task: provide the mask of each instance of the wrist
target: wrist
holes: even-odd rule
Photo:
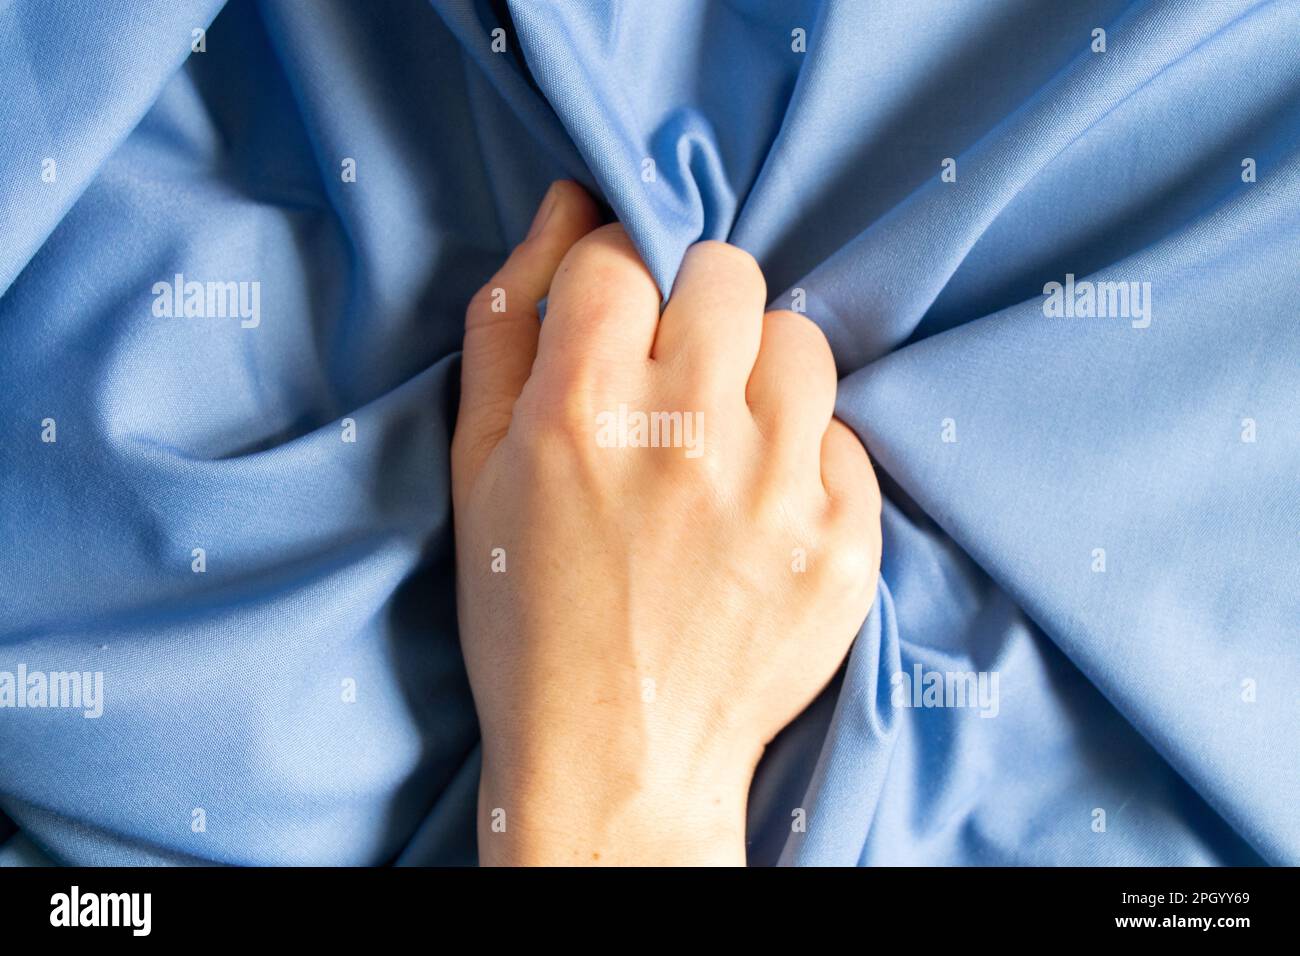
[[[731,770],[718,763],[683,766],[678,761],[612,758],[599,747],[570,749],[556,754],[504,755],[485,746],[478,805],[479,860],[482,865],[743,865],[745,861],[745,824],[748,789],[756,759],[743,759]]]

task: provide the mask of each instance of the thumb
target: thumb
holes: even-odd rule
[[[602,223],[595,201],[578,185],[568,180],[553,182],[537,211],[529,233],[500,269],[472,299],[466,314],[462,361],[460,405],[453,444],[466,478],[471,480],[509,427],[513,406],[529,376],[536,354],[539,329],[538,303],[547,293],[557,268],[567,251],[581,238]]]

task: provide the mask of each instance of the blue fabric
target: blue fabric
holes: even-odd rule
[[[691,241],[727,237],[759,257],[779,306],[803,307],[830,337],[843,376],[838,411],[871,449],[886,492],[884,565],[877,603],[835,685],[770,747],[751,794],[751,861],[808,864],[1299,863],[1300,476],[1300,1],[1023,3],[1019,0],[802,0],[510,1],[504,53],[490,49],[504,10],[484,1],[0,0],[0,671],[103,671],[103,716],[51,708],[0,708],[0,807],[13,823],[0,863],[471,863],[478,734],[456,639],[447,466],[463,305],[522,233],[549,180],[578,178],[624,221],[665,291]],[[1151,322],[1045,316],[1045,284],[1077,280],[1150,282]],[[259,282],[259,319],[157,317],[156,282]],[[996,673],[998,708],[899,706],[896,673]]]

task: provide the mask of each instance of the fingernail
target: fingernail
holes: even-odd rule
[[[531,239],[542,232],[555,207],[557,195],[556,185],[553,183],[548,189],[535,215],[526,238]]]

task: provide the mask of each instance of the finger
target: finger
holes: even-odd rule
[[[623,227],[615,222],[594,231],[573,246],[557,271],[548,300],[547,313],[538,344],[538,367],[578,360],[619,366],[648,361],[658,319],[661,301],[658,287]]]
[[[767,288],[757,261],[745,250],[723,242],[707,241],[690,246],[684,258],[656,334],[653,355],[656,361],[682,367],[698,381],[703,378],[743,390],[759,352]]]
[[[865,521],[878,521],[881,509],[881,499],[878,483],[866,449],[852,430],[837,418],[833,417],[822,438],[821,455],[822,483],[835,508],[844,510]]]
[[[576,242],[601,223],[597,205],[577,183],[561,181],[553,183],[540,205],[529,234],[487,284],[475,296],[467,310],[462,362],[461,401],[457,430],[464,429],[473,444],[489,444],[507,431],[513,406],[527,380],[536,354],[538,338],[538,303],[547,293],[559,264]]]
[[[834,359],[825,336],[817,325],[805,316],[787,311],[772,311],[763,316],[760,349],[747,383],[746,396],[751,412],[760,431],[778,446],[788,448],[793,455],[804,460],[816,461],[822,438],[833,413],[838,381]]]

